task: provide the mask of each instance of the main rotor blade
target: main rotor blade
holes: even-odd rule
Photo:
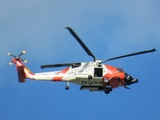
[[[122,58],[127,57],[138,55],[142,54],[146,54],[147,53],[156,51],[156,49],[150,49],[152,50],[147,50],[134,53],[124,55],[116,57],[111,58],[104,61],[104,62],[108,61]]]
[[[79,63],[69,63],[55,64],[49,64],[40,66],[42,69],[45,68],[60,67],[69,66],[80,66],[81,65],[80,61]]]
[[[70,32],[76,39],[83,48],[87,53],[89,55],[93,57],[94,61],[97,59],[95,57],[92,53],[82,41],[77,35],[70,27],[66,27]]]

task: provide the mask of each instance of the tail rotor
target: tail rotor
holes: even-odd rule
[[[21,58],[20,57],[27,52],[25,51],[27,50],[23,50],[18,56],[13,55],[12,53],[8,52],[7,53],[8,56],[12,56],[15,60],[20,60],[24,62],[25,63],[29,62],[28,61]],[[12,65],[13,63],[13,61],[9,62],[9,65]]]

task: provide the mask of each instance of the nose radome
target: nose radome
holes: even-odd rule
[[[130,82],[135,83],[139,82],[137,81],[139,80],[135,78]]]
[[[125,74],[125,81],[124,79],[125,85],[130,85],[138,82],[138,79],[134,78],[130,75],[126,73]]]
[[[128,80],[132,80],[133,79],[132,76],[126,73],[125,74],[125,78]]]

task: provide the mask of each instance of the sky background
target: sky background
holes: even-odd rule
[[[0,0],[0,53],[1,57],[0,62],[0,120],[42,120],[46,119],[65,120],[85,120],[89,119],[96,120],[103,120],[107,119],[114,120],[136,120],[159,120],[160,116],[159,112],[160,108],[160,77],[159,79],[160,71],[159,58],[160,52],[160,0],[136,0],[132,1],[124,0],[80,0],[68,0],[66,1],[58,0]],[[148,49],[156,48],[158,52],[111,61],[105,63],[118,67],[123,67],[124,70],[135,78],[139,78],[139,83],[130,86],[130,91],[122,87],[115,89],[108,95],[104,94],[104,92],[98,92],[80,91],[78,85],[70,84],[70,90],[66,91],[65,88],[65,83],[42,82],[27,80],[27,83],[18,83],[16,68],[14,65],[10,66],[7,64],[11,61],[11,57],[6,56],[6,52],[11,52],[17,56],[22,50],[27,50],[27,53],[21,57],[30,61],[25,65],[33,72],[40,72],[58,70],[62,68],[44,69],[45,70],[40,69],[40,65],[54,63],[79,62],[92,61],[92,57],[88,56],[75,39],[68,31],[65,27],[70,26],[79,36],[97,58],[103,59]]]

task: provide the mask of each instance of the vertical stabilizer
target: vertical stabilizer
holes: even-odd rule
[[[10,61],[9,65],[15,64],[16,65],[16,69],[18,74],[18,81],[21,82],[25,82],[26,80],[26,78],[32,78],[34,75],[35,74],[31,72],[23,63],[23,62],[26,63],[27,61],[28,60],[24,60],[19,57],[27,52],[26,51],[22,51],[22,53],[18,56],[16,56],[8,52],[7,55],[12,56],[13,57],[11,63]]]

